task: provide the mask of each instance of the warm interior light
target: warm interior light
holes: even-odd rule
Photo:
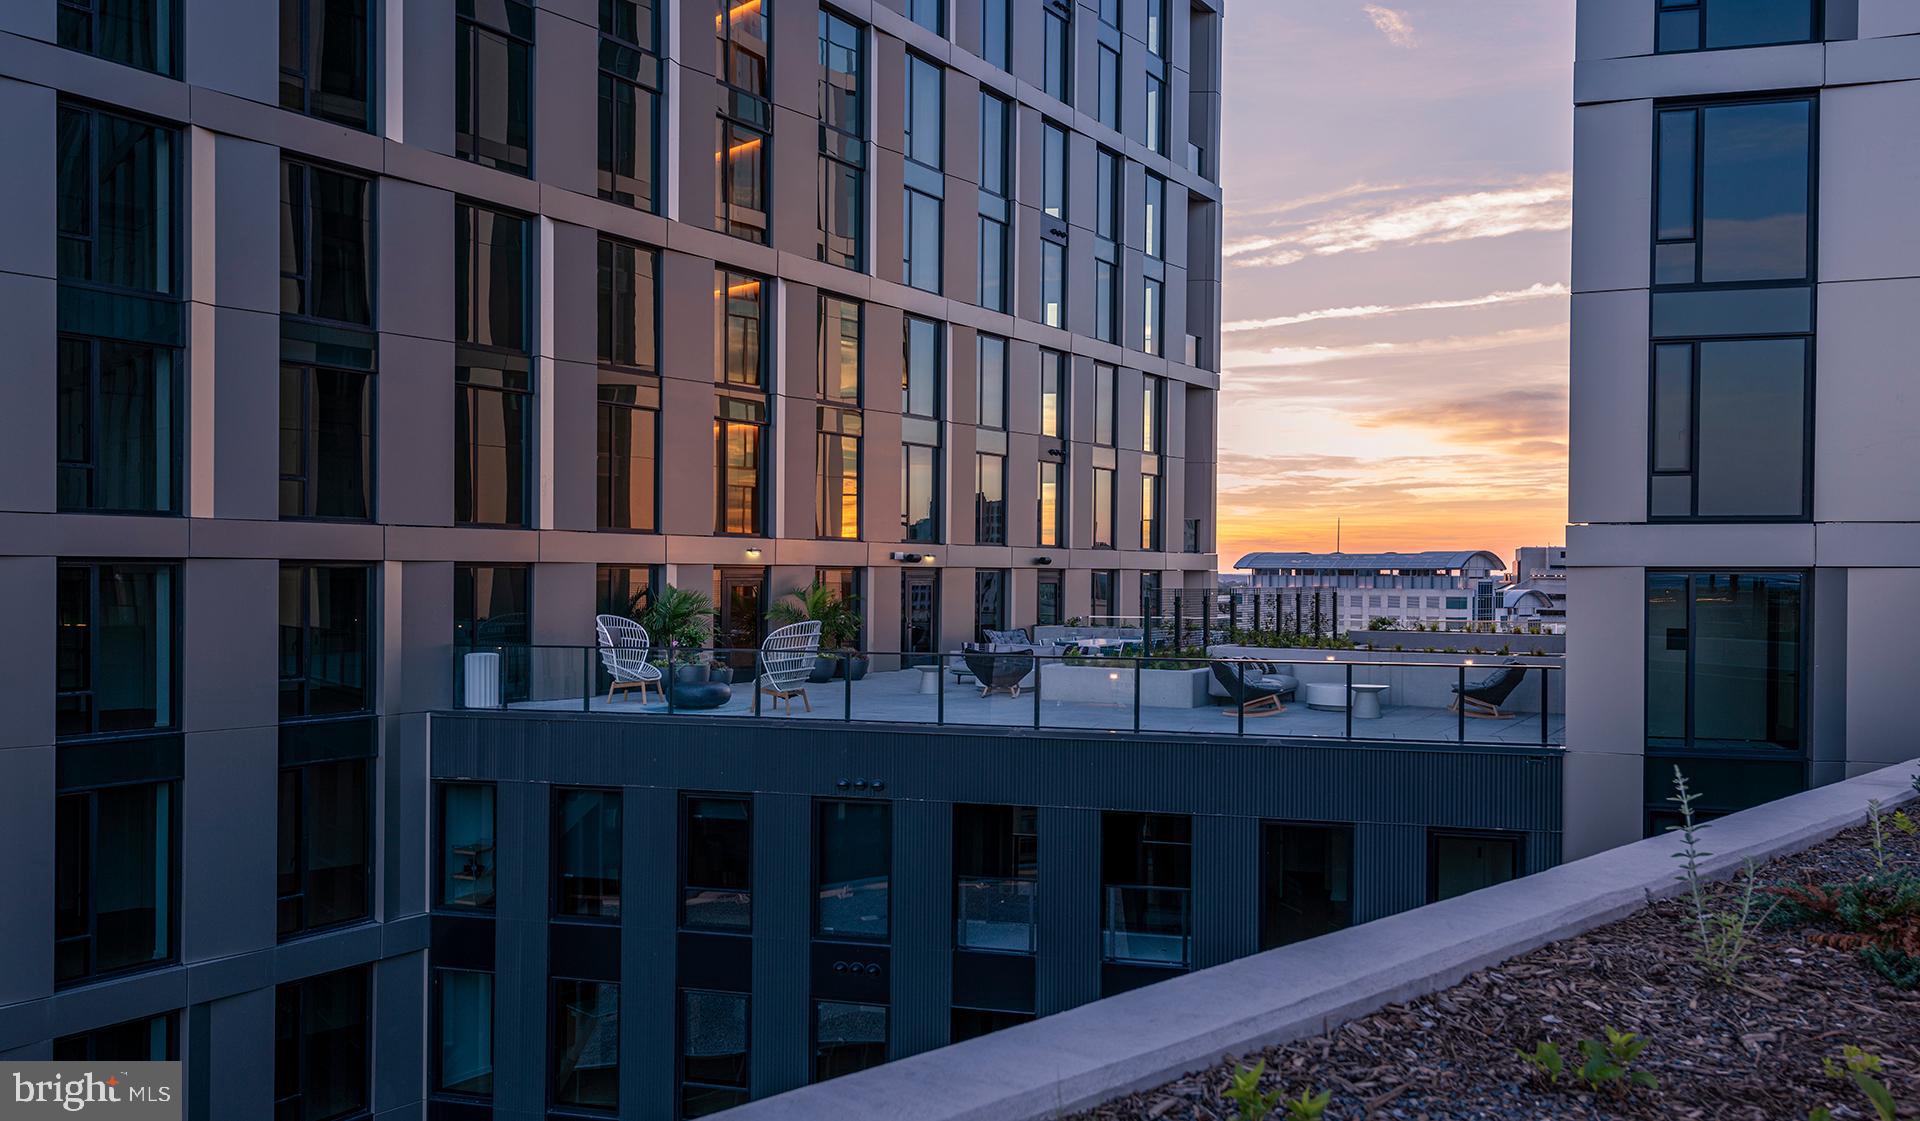
[[[760,281],[749,281],[728,286],[725,291],[729,297],[740,296],[757,295],[760,287]]]

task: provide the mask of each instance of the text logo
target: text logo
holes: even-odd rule
[[[184,1117],[182,1068],[180,1062],[89,1062],[41,1061],[0,1064],[0,1121],[35,1121],[76,1116],[94,1121],[180,1121]]]

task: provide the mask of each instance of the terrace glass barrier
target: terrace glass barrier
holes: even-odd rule
[[[956,944],[959,948],[1017,953],[1033,953],[1035,949],[1035,881],[1030,879],[961,877],[958,881],[956,912]]]
[[[1412,657],[1376,651],[1269,650],[1217,645],[1208,656],[1147,652],[1139,639],[1081,636],[1030,647],[956,651],[938,655],[870,651],[821,653],[805,672],[768,674],[760,651],[751,649],[656,650],[619,664],[616,677],[596,646],[455,647],[454,706],[460,709],[585,712],[628,716],[699,715],[725,719],[827,721],[1189,736],[1287,738],[1530,747],[1564,744],[1565,662],[1554,656],[1428,654]]]
[[[1105,889],[1105,905],[1103,917],[1103,955],[1108,961],[1183,965],[1189,962],[1189,932],[1190,891],[1186,889],[1135,885],[1108,885]]]

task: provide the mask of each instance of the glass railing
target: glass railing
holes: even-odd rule
[[[956,944],[959,948],[1031,954],[1035,949],[1035,881],[1031,879],[960,877],[957,882],[956,919]]]
[[[1103,955],[1109,961],[1155,964],[1186,965],[1189,961],[1190,926],[1189,921],[1190,890],[1186,889],[1132,885],[1109,885],[1104,888]]]
[[[683,925],[690,929],[746,932],[751,930],[751,893],[744,891],[689,886],[684,889],[683,908]]]
[[[1254,645],[1266,636],[1234,630],[1233,620],[1205,617],[1141,620],[1100,628],[1041,628],[1039,645],[933,653],[839,652],[773,660],[754,649],[651,650],[604,658],[596,647],[520,646],[454,649],[454,708],[527,712],[574,712],[644,717],[659,715],[1106,732],[1535,747],[1564,743],[1564,662],[1559,656],[1428,654]]]

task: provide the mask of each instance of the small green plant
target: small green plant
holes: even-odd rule
[[[1659,1082],[1651,1073],[1631,1069],[1649,1042],[1637,1033],[1618,1031],[1609,1025],[1603,1028],[1607,1040],[1582,1039],[1578,1045],[1584,1060],[1576,1075],[1593,1090],[1613,1089],[1622,1095],[1633,1088],[1656,1090]]]
[[[789,594],[773,604],[766,614],[771,626],[780,627],[811,621],[821,622],[821,643],[824,648],[848,650],[858,647],[863,621],[860,615],[833,586],[817,581],[805,589]]]
[[[1829,1078],[1851,1082],[1867,1097],[1880,1121],[1896,1121],[1897,1106],[1887,1085],[1875,1076],[1882,1073],[1882,1059],[1854,1045],[1845,1045],[1840,1061],[1828,1056],[1823,1061],[1823,1069]],[[1831,1114],[1824,1109],[1814,1111],[1830,1118]]]
[[[1259,1085],[1265,1070],[1265,1063],[1263,1059],[1250,1067],[1238,1067],[1224,1096],[1239,1108],[1238,1121],[1267,1121],[1273,1111],[1285,1098],[1284,1091],[1277,1089],[1263,1092]]]
[[[1706,826],[1695,821],[1694,803],[1700,796],[1690,791],[1684,774],[1674,766],[1674,794],[1669,800],[1677,804],[1683,820],[1679,830],[1684,847],[1673,855],[1683,863],[1679,878],[1688,885],[1697,942],[1696,957],[1722,983],[1732,983],[1752,935],[1770,919],[1781,900],[1777,899],[1756,914],[1758,886],[1753,861],[1745,863],[1745,880],[1736,909],[1718,910],[1710,904],[1700,868],[1701,860],[1713,854],[1701,850],[1699,834]]]
[[[1883,875],[1887,870],[1887,862],[1885,848],[1885,832],[1883,826],[1882,804],[1877,798],[1868,802],[1868,814],[1871,826],[1871,848],[1876,868]]]
[[[1286,1121],[1322,1121],[1331,1099],[1331,1091],[1322,1091],[1315,1095],[1310,1087],[1302,1091],[1299,1098],[1286,1100],[1283,1104],[1286,1111]]]
[[[1537,1042],[1533,1052],[1518,1051],[1519,1057],[1539,1072],[1550,1085],[1558,1085],[1565,1069],[1565,1060],[1558,1047],[1550,1041],[1542,1040]]]
[[[690,664],[698,660],[701,651],[710,642],[715,613],[714,603],[706,594],[697,590],[683,589],[669,585],[654,595],[639,620],[647,630],[656,649],[672,646],[676,662]]]
[[[1894,812],[1890,820],[1896,830],[1907,836],[1912,837],[1920,833],[1920,826],[1903,810]]]

